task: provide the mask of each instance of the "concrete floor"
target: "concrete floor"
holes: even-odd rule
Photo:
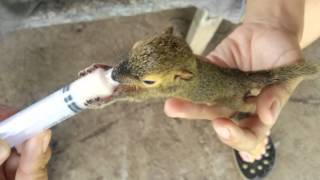
[[[233,163],[231,149],[219,142],[209,122],[205,121],[185,121],[166,117],[163,112],[163,101],[157,100],[151,102],[128,104],[130,103],[118,103],[101,110],[93,110],[84,112],[53,128],[53,156],[49,166],[49,179],[56,180],[97,180],[122,179],[157,180],[206,180],[212,179],[227,180],[240,178]],[[131,17],[118,18],[83,24],[72,24],[25,30],[10,34],[0,42],[0,98],[0,103],[11,105],[21,108],[42,97],[75,78],[78,71],[94,62],[104,62],[112,65],[116,64],[132,45],[137,40],[160,31],[166,26],[172,17],[180,17],[191,18],[193,10],[189,9]],[[268,179],[316,179],[320,177],[320,147],[318,143],[320,138],[320,90],[320,79],[302,83],[288,104],[282,112],[279,120],[273,130],[272,135],[277,146],[278,156],[275,168]],[[306,58],[320,60],[320,40],[305,50]]]

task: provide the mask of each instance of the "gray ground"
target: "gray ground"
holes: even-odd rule
[[[106,179],[173,180],[240,179],[233,163],[231,149],[219,142],[209,122],[205,121],[185,121],[166,117],[162,110],[164,102],[159,100],[150,102],[133,104],[119,103],[108,107],[103,110],[87,111],[53,128],[53,156],[49,166],[49,175],[52,180],[99,180]],[[181,10],[133,17],[119,18],[84,24],[75,24],[55,26],[48,28],[25,30],[11,34],[0,42],[0,98],[0,103],[11,105],[21,108],[42,97],[75,78],[78,71],[94,62],[105,62],[112,65],[117,63],[134,42],[144,37],[160,31],[166,26],[172,17],[182,16],[188,19],[192,13],[192,9],[187,11]],[[302,83],[289,103],[280,115],[280,119],[273,130],[273,138],[277,145],[278,155],[276,166],[269,179],[315,179],[320,177],[320,147],[318,143],[320,138],[319,128],[320,124],[320,79]],[[306,56],[311,59],[320,59],[320,40],[305,50]]]

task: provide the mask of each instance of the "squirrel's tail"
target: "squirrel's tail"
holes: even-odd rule
[[[271,84],[279,82],[288,81],[288,80],[300,77],[307,78],[311,78],[319,74],[320,70],[320,64],[315,63],[306,61],[301,61],[301,62],[294,64],[281,67],[270,70],[265,70],[253,72],[250,72],[247,74],[250,80],[255,82],[259,84],[261,83],[266,84]]]

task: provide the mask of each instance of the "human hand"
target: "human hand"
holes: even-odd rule
[[[260,159],[265,150],[265,146],[270,130],[275,123],[282,108],[287,101],[290,95],[301,80],[302,79],[298,79],[289,83],[275,85],[264,88],[258,96],[252,100],[256,103],[257,110],[256,114],[242,120],[238,124],[228,119],[233,112],[228,111],[225,107],[221,107],[216,105],[211,106],[195,104],[176,99],[170,99],[165,102],[165,111],[168,116],[185,118],[190,119],[203,119],[212,120],[213,126],[218,135],[220,140],[224,143],[239,151],[241,156],[245,161],[252,162],[256,159]],[[230,68],[236,68],[245,71],[253,71],[273,68],[293,63],[302,58],[302,53],[300,49],[297,35],[283,28],[277,27],[270,24],[254,23],[244,23],[238,27],[211,52],[207,57],[208,60],[220,66]]]
[[[51,131],[47,130],[37,135],[20,145],[16,148],[10,148],[8,144],[4,141],[0,139],[0,179],[3,180],[41,180],[48,179],[46,166],[51,156],[51,151],[48,146],[50,141],[51,135]],[[3,120],[17,111],[15,109],[0,105],[0,120]]]

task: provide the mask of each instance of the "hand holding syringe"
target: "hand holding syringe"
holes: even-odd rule
[[[112,80],[111,75],[112,69],[106,70],[99,68],[66,86],[37,102],[24,109],[0,123],[0,139],[4,140],[10,144],[11,147],[19,144],[36,134],[57,124],[73,116],[87,108],[86,102],[97,97],[106,97],[111,95],[118,83]]]

